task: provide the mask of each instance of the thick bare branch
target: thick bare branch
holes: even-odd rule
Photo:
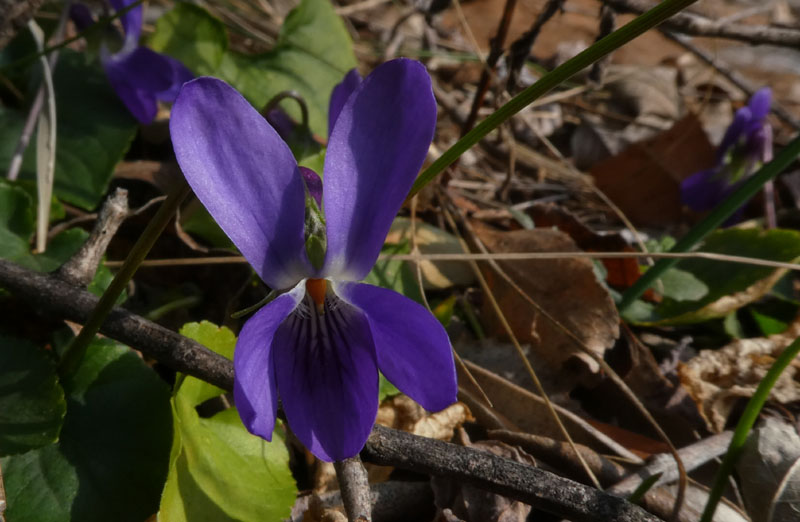
[[[479,451],[375,425],[361,456],[366,460],[377,464],[394,466],[423,473],[456,477],[470,482],[478,487],[533,505],[537,508],[579,522],[658,522],[657,518],[625,500],[539,469]],[[114,308],[101,329],[102,333],[132,346],[178,371],[189,374],[228,390],[233,388],[233,368],[231,362],[191,340],[121,308]],[[52,275],[34,272],[7,261],[0,259],[0,286],[32,305],[39,313],[80,322],[85,321],[98,301],[97,297]]]

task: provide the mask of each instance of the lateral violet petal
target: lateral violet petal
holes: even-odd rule
[[[421,63],[407,59],[395,59],[377,67],[348,99],[340,112],[330,138],[325,160],[323,182],[323,197],[327,230],[327,250],[323,273],[337,279],[360,280],[368,273],[376,260],[392,221],[407,195],[426,156],[436,126],[436,104],[433,96],[430,77]]]
[[[275,368],[279,393],[290,428],[302,443],[315,455],[324,461],[336,461],[355,456],[363,447],[375,420],[378,404],[378,375],[375,351],[368,323],[362,312],[344,301],[338,300],[322,314],[315,313],[313,300],[306,296],[306,301],[297,306],[276,332],[273,343]]]
[[[274,289],[291,288],[312,271],[304,246],[304,187],[300,172],[289,148],[266,121],[237,91],[221,80],[203,77],[184,84],[172,110],[170,130],[177,160],[191,187],[213,217],[266,283]]]
[[[429,311],[419,304],[391,290],[362,283],[336,283],[335,291],[339,296],[364,312],[373,336],[379,369],[390,382],[429,411],[439,411],[457,401],[457,381],[451,344],[444,328]]]
[[[332,91],[329,106],[329,117],[328,136],[330,137],[333,131],[334,125],[341,110],[350,96],[362,83],[362,79],[356,68],[349,71],[345,76],[342,82],[336,85]]]
[[[250,432],[267,440],[271,440],[277,408],[277,388],[273,358],[273,340],[275,332],[305,294],[305,285],[303,281],[290,292],[281,295],[254,314],[244,325],[238,337],[234,354],[234,401],[243,423]]]

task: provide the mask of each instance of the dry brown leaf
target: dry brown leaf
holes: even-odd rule
[[[796,321],[786,332],[768,337],[737,340],[718,350],[705,350],[689,361],[678,366],[678,374],[681,383],[698,406],[701,415],[711,431],[718,433],[723,430],[733,407],[739,399],[751,397],[756,388],[771,366],[777,356],[800,335],[800,321]],[[784,404],[800,399],[800,382],[798,382],[798,363],[788,366],[780,376],[770,394],[770,400]]]
[[[606,349],[613,345],[619,334],[619,317],[615,306],[606,289],[598,282],[590,259],[574,259],[502,261],[498,262],[512,280],[543,309],[579,338],[591,350],[602,358]],[[556,371],[560,371],[565,362],[574,358],[582,360],[593,373],[600,367],[593,359],[579,350],[574,340],[541,314],[487,264],[481,264],[481,268],[514,333],[521,342],[530,342],[536,355],[546,361]],[[575,243],[564,233],[551,229],[520,230],[507,232],[498,232],[476,223],[475,228],[477,236],[492,253],[518,252],[577,251]],[[486,306],[484,317],[489,331],[494,335],[505,334],[494,312]]]
[[[419,420],[414,426],[412,432],[416,435],[448,441],[453,437],[455,429],[471,418],[469,410],[463,403],[458,402],[441,411],[428,415]]]
[[[464,361],[467,367],[492,402],[494,411],[503,421],[501,425],[488,424],[489,429],[511,429],[546,436],[563,442],[563,434],[554,421],[542,398],[538,395],[514,384],[491,372],[469,361]],[[608,436],[596,429],[582,418],[558,405],[553,404],[574,442],[585,445],[602,454],[613,453],[634,462],[642,462],[637,456]],[[467,379],[459,367],[459,382],[465,387],[469,387]],[[475,410],[476,418],[479,410]]]
[[[598,188],[617,204],[625,215],[636,225],[662,227],[676,223],[682,215],[679,188],[681,181],[692,174],[713,164],[715,152],[697,118],[690,113],[666,131],[649,140],[633,144],[622,152],[596,164],[590,171],[595,178]]]
[[[635,251],[620,234],[598,234],[583,223],[572,213],[563,207],[553,204],[537,204],[529,209],[528,213],[533,219],[536,227],[543,228],[554,227],[569,235],[581,250],[602,252],[615,251],[633,252]],[[640,276],[639,264],[635,257],[618,259],[612,258],[598,258],[604,265],[607,273],[606,280],[609,285],[616,288],[625,289],[632,285]],[[652,291],[648,290],[647,294],[652,295]]]
[[[753,522],[787,522],[797,520],[800,504],[797,493],[800,488],[800,473],[797,466],[800,461],[800,438],[795,427],[781,419],[767,418],[763,424],[751,432],[736,465],[742,494]]]

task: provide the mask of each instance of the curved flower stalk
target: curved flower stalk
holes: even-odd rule
[[[143,8],[139,5],[132,8],[119,17],[124,31],[121,46],[116,52],[111,52],[105,42],[100,49],[100,58],[110,84],[132,115],[142,124],[151,123],[157,114],[157,101],[174,102],[182,84],[194,78],[193,74],[179,61],[138,44],[141,34]],[[81,30],[95,23],[88,8],[82,4],[72,4],[70,14],[72,19]],[[109,0],[114,10],[119,11],[131,5],[135,0]],[[120,35],[114,34],[118,40]]]
[[[253,315],[242,328],[235,351],[235,401],[244,424],[252,433],[271,440],[279,394],[289,425],[310,451],[325,461],[346,459],[360,452],[375,420],[378,403],[378,369],[396,386],[427,409],[437,411],[456,401],[457,387],[451,345],[444,329],[424,307],[393,291],[361,283],[377,259],[383,241],[425,158],[435,128],[436,107],[428,74],[420,63],[402,58],[381,65],[362,81],[353,72],[334,92],[330,109],[331,133],[325,161],[323,182],[312,170],[299,168],[281,137],[237,91],[220,80],[204,77],[185,84],[173,107],[170,128],[177,159],[194,192],[269,287],[284,292]],[[327,245],[323,255],[309,257],[306,247],[306,193],[322,203]]]
[[[746,106],[739,109],[736,113],[733,121],[727,130],[717,151],[715,167],[698,172],[687,178],[681,184],[681,198],[683,203],[696,212],[703,212],[709,210],[725,199],[739,185],[737,184],[755,172],[761,164],[772,160],[772,129],[767,120],[771,102],[771,90],[767,86],[755,92]],[[735,214],[730,220],[738,219]]]

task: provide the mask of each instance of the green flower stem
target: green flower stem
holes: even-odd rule
[[[464,153],[501,124],[534,101],[590,65],[697,1],[698,0],[664,0],[664,1],[589,47],[557,68],[541,77],[538,81],[520,93],[475,127],[446,151],[418,177],[411,190],[408,197],[413,196]]]
[[[770,162],[745,181],[742,185],[720,204],[703,220],[695,226],[677,242],[670,252],[687,252],[723,223],[760,190],[769,181],[773,179],[791,164],[800,153],[800,135],[798,135]],[[674,266],[680,260],[672,258],[660,260],[643,274],[634,284],[625,291],[618,306],[619,311],[623,312],[638,298],[668,269]]]
[[[759,384],[755,392],[749,401],[736,427],[727,452],[719,468],[700,522],[711,522],[717,505],[726,486],[728,477],[732,471],[734,466],[742,451],[748,435],[778,378],[788,365],[793,361],[800,351],[800,338],[798,338],[781,353]]]
[[[80,363],[84,356],[88,346],[113,308],[125,288],[165,227],[172,218],[180,204],[190,191],[188,184],[181,179],[180,185],[171,192],[147,226],[135,244],[118,272],[99,300],[97,305],[78,335],[67,347],[59,365],[59,373],[63,376],[72,374]]]

